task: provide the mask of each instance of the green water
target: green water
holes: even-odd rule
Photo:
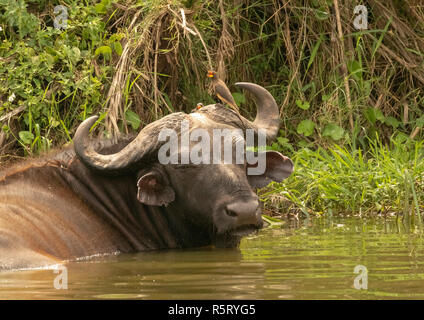
[[[243,240],[240,249],[224,249],[208,248],[184,250],[171,250],[93,258],[85,261],[67,263],[68,289],[54,289],[54,279],[59,275],[50,270],[31,270],[0,273],[0,299],[93,299],[128,298],[147,299],[424,299],[424,251],[423,234],[417,229],[395,221],[386,222],[382,219],[370,220],[351,218],[337,220],[317,219],[299,222],[288,221],[282,225],[269,227]],[[357,274],[353,272],[356,265],[365,266],[368,272],[367,289],[356,289],[354,283]]]

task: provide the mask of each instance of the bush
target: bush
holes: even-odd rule
[[[294,155],[295,167],[293,175],[283,184],[275,183],[264,191],[263,196],[269,209],[278,212],[286,212],[295,214],[334,215],[404,214],[407,216],[416,214],[420,216],[423,209],[424,197],[424,141],[416,142],[405,139],[399,135],[392,138],[389,146],[383,145],[380,140],[370,141],[370,150],[365,152],[360,149],[335,145],[327,149],[319,148],[315,151],[308,148],[303,149]],[[283,199],[290,199],[289,203]]]
[[[335,142],[342,145],[351,141],[366,149],[367,137],[374,139],[376,132],[386,144],[393,132],[400,132],[417,139],[422,138],[423,115],[423,90],[424,14],[419,6],[409,5],[408,1],[361,1],[368,9],[369,29],[358,31],[353,28],[354,3],[339,2],[339,20],[333,1],[324,0],[283,2],[274,0],[255,2],[245,1],[113,0],[90,1],[16,0],[0,0],[0,45],[0,117],[13,118],[9,124],[3,119],[3,132],[7,133],[9,142],[19,142],[12,150],[38,151],[70,140],[76,125],[92,113],[101,113],[107,136],[137,128],[170,112],[189,111],[199,102],[214,102],[208,93],[209,83],[205,75],[207,69],[214,68],[229,85],[239,80],[255,82],[268,87],[282,107],[282,140],[287,139],[295,149],[317,144],[325,146]],[[66,6],[68,11],[67,30],[54,29],[54,7],[59,4]],[[243,114],[253,116],[255,109],[249,99],[240,105]],[[20,107],[26,110],[11,117],[9,113]],[[184,30],[180,9],[185,9],[186,25]],[[343,41],[339,40],[338,24],[343,31]],[[236,93],[239,102],[244,100],[242,94]]]

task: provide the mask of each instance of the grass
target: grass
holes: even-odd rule
[[[295,165],[294,174],[285,183],[279,184],[275,183],[263,191],[262,196],[268,209],[275,212],[285,212],[296,215],[378,215],[392,215],[417,216],[420,222],[424,204],[424,141],[417,142],[410,140],[406,141],[393,137],[389,146],[384,144],[378,139],[370,141],[368,151],[335,145],[326,149],[319,147],[315,150],[305,148],[297,152],[293,158]]]

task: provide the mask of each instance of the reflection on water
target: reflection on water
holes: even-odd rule
[[[89,299],[93,298],[104,299],[273,299],[424,299],[424,253],[423,234],[417,230],[392,221],[386,223],[382,220],[365,220],[351,218],[334,220],[318,219],[297,223],[289,222],[264,229],[256,235],[244,239],[239,250],[208,248],[185,250],[174,250],[98,257],[85,261],[67,263],[68,277],[68,290],[54,290],[54,279],[59,275],[50,270],[31,270],[0,273],[0,298],[5,299]],[[356,265],[364,265],[368,271],[368,290],[356,290],[353,282],[357,276],[353,271]]]

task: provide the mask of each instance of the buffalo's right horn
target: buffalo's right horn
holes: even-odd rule
[[[93,116],[85,120],[78,128],[73,139],[74,143],[74,147],[76,154],[81,161],[88,166],[101,171],[119,171],[125,169],[131,165],[138,162],[147,157],[152,156],[159,147],[158,135],[161,129],[167,126],[174,127],[184,118],[184,113],[174,113],[150,124],[143,128],[134,140],[133,140],[119,152],[112,154],[101,154],[95,151],[94,145],[89,138],[89,130],[97,120],[99,116]]]
[[[253,122],[253,126],[257,129],[265,129],[267,134],[267,141],[273,141],[276,137],[278,133],[280,120],[279,117],[279,109],[275,100],[271,94],[264,88],[256,84],[245,82],[239,82],[234,84],[238,86],[238,87],[243,88],[251,92],[254,96],[256,100],[257,108],[257,114],[255,119]]]

